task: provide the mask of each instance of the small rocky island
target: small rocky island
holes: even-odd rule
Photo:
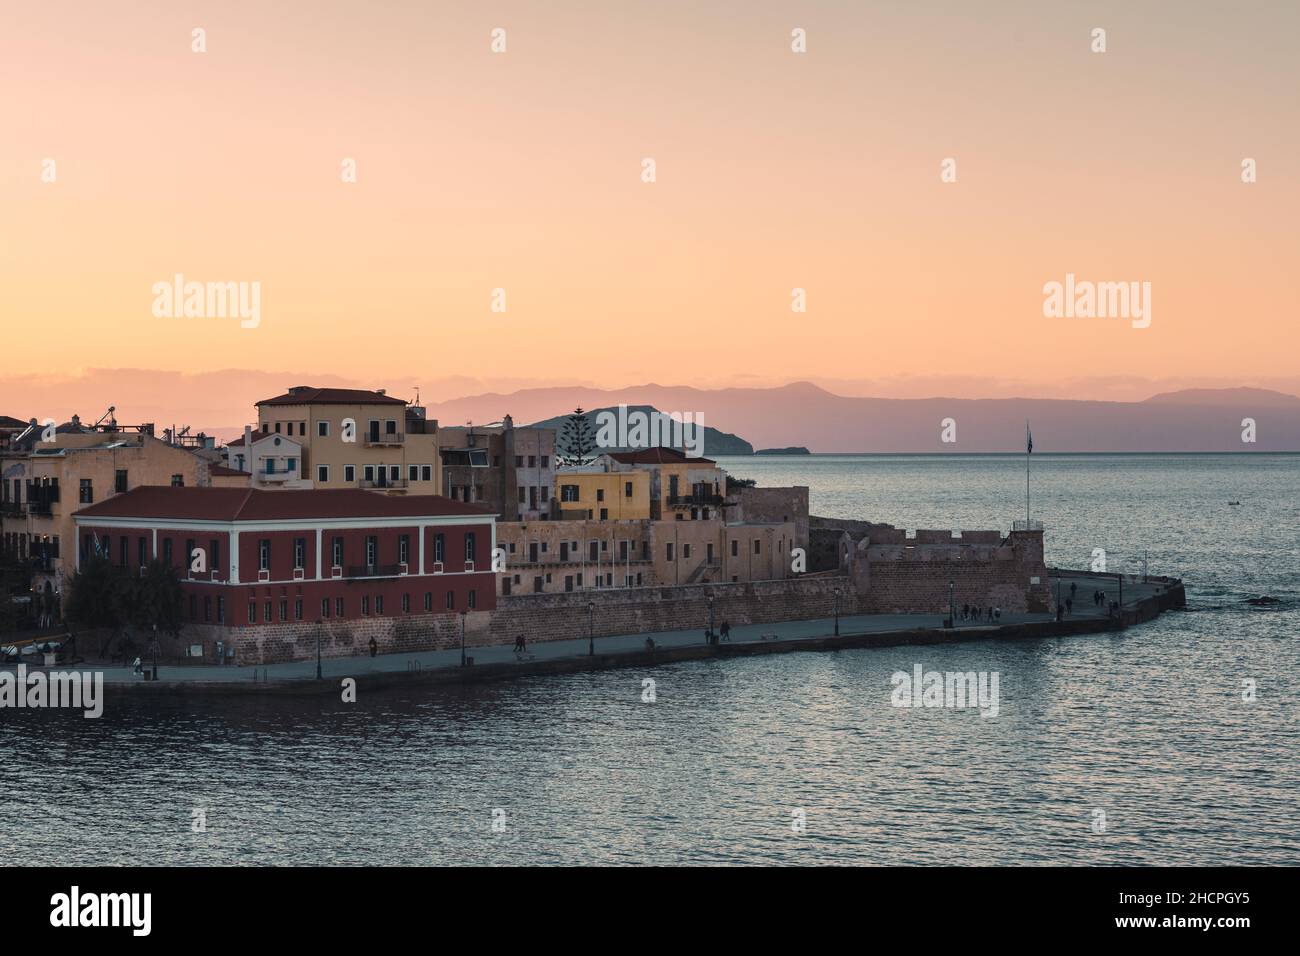
[[[789,446],[791,447],[762,449],[755,451],[753,455],[810,455],[811,453],[808,448],[801,446]]]

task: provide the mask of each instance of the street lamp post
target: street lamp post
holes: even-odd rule
[[[461,635],[461,667],[466,666],[466,650],[465,646],[466,630],[467,610],[461,610],[460,615],[462,620]]]
[[[835,620],[834,625],[834,632],[835,636],[839,636],[840,632],[839,625],[839,614],[841,589],[837,587],[834,592],[835,597],[834,612],[834,616]]]
[[[322,623],[320,618],[318,617],[316,629],[316,650],[317,654],[316,671],[316,676],[317,680],[322,679],[321,649],[322,629]]]
[[[950,580],[948,583],[950,595],[950,608],[949,627],[955,629],[955,609],[954,586],[954,582]]]
[[[593,625],[594,605],[594,601],[589,601],[588,605],[589,617],[589,656],[594,656],[594,629]]]
[[[709,623],[708,630],[710,643],[713,641],[714,625],[714,597],[711,593],[708,597]]]

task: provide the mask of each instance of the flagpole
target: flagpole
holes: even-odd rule
[[[1028,421],[1026,421],[1027,446],[1026,453],[1026,530],[1028,531],[1030,527],[1030,456],[1032,449],[1032,439],[1029,427]]]

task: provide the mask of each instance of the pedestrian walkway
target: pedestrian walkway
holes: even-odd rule
[[[594,645],[596,655],[644,653],[648,636],[659,650],[706,644],[703,621],[699,629],[599,636],[592,641],[581,632],[568,639],[529,643],[526,654],[516,656],[512,643],[487,646],[470,646],[465,652],[475,665],[525,663],[587,656]],[[462,665],[460,648],[322,660],[321,677],[335,680],[376,674],[456,668]],[[159,680],[170,682],[240,682],[302,680],[316,678],[316,660],[255,666],[159,665]],[[786,641],[811,640],[835,634],[835,620],[831,617],[764,624],[732,625],[729,643],[735,645],[775,639]],[[838,634],[877,634],[943,628],[944,614],[874,614],[840,616]],[[1077,586],[1072,618],[1105,618],[1105,611],[1090,602],[1098,579],[1061,573],[1060,586],[1063,599],[1072,580]],[[998,622],[956,622],[957,631],[996,631],[999,626],[1054,620],[1054,614],[1002,614]],[[90,667],[81,664],[75,668],[57,667],[53,670],[91,670],[102,674],[106,683],[137,683],[143,679],[129,667]],[[1123,596],[1126,607],[1157,592],[1159,585],[1126,585]],[[1118,591],[1107,586],[1108,599],[1118,599]]]

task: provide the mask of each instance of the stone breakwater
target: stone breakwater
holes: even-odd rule
[[[475,664],[471,666],[408,667],[355,674],[356,685],[361,689],[406,688],[497,681],[521,677],[629,667],[650,667],[675,662],[762,654],[915,645],[932,645],[985,640],[1027,640],[1123,630],[1185,606],[1184,585],[1179,579],[1150,577],[1145,596],[1127,603],[1119,615],[1112,617],[1096,616],[1054,620],[1032,620],[1006,624],[952,629],[932,626],[906,627],[895,630],[841,633],[716,644],[703,644],[571,655],[544,659]],[[297,696],[338,697],[339,677],[333,674],[321,680],[304,677],[279,679],[266,670],[264,679],[210,681],[171,677],[184,672],[185,668],[167,668],[172,673],[158,681],[106,683],[106,690],[110,693],[231,695],[270,694]],[[1076,581],[1114,587],[1114,575],[1091,575],[1086,572],[1061,572]]]

